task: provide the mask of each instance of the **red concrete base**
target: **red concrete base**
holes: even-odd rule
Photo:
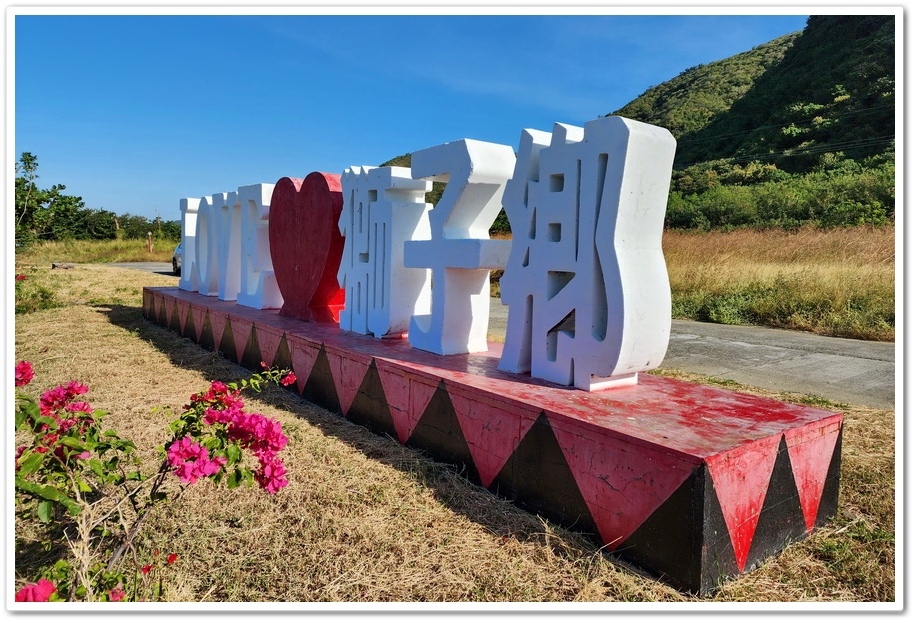
[[[174,288],[144,288],[144,316],[253,370],[262,362],[295,370],[298,391],[306,398],[363,425],[464,468],[468,477],[494,492],[570,528],[594,534],[608,550],[681,590],[705,594],[727,578],[746,572],[827,521],[837,510],[843,415],[642,373],[636,386],[590,393],[496,370],[502,345],[492,343],[487,354],[441,356],[411,348],[405,340],[381,340],[340,330],[335,324],[309,323],[280,315],[276,310],[257,310]]]

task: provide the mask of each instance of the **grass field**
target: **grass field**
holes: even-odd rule
[[[809,228],[794,232],[741,230],[702,233],[668,230],[662,238],[671,285],[673,317],[726,324],[762,325],[846,338],[893,341],[895,334],[895,227],[889,226],[822,230]],[[157,241],[152,253],[147,252],[145,240],[124,240],[120,241],[43,243],[20,253],[21,262],[37,265],[66,262],[87,263],[148,261],[170,262],[175,241]],[[498,297],[500,271],[494,271],[492,293]]]
[[[832,230],[804,229],[797,232],[740,230],[702,233],[671,231],[665,233],[663,243],[671,284],[674,317],[729,324],[757,324],[847,338],[893,341],[895,333],[895,231],[893,227],[858,227]]]
[[[834,404],[818,405],[845,414],[839,511],[833,522],[706,598],[685,595],[620,565],[583,535],[565,530],[519,509],[461,478],[453,469],[385,437],[378,436],[279,387],[246,401],[248,408],[280,420],[291,442],[284,454],[291,485],[272,498],[255,489],[223,490],[207,484],[186,489],[179,503],[158,507],[139,540],[143,548],[179,553],[179,562],[164,569],[165,599],[177,602],[601,602],[612,608],[615,602],[721,604],[744,602],[894,602],[896,594],[895,412]],[[69,270],[52,270],[47,258],[19,256],[15,272],[28,276],[20,286],[50,291],[56,305],[15,316],[15,359],[33,361],[37,377],[27,389],[34,392],[74,379],[90,385],[87,401],[109,413],[107,424],[138,443],[150,467],[157,463],[156,448],[168,439],[166,407],[178,412],[191,393],[205,389],[212,379],[231,380],[247,375],[244,369],[141,317],[142,286],[174,285],[175,277],[82,263]],[[43,535],[32,522],[16,518],[16,588],[36,578],[48,558],[41,545]],[[730,388],[802,403],[807,397],[763,391],[730,383]],[[715,385],[714,380],[661,369],[664,374]],[[73,257],[54,257],[52,261],[81,261]]]

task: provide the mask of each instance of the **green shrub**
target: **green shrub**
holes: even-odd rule
[[[24,274],[17,274],[15,278],[15,314],[24,314],[46,309],[61,307],[62,303],[57,299],[53,291],[39,284]]]

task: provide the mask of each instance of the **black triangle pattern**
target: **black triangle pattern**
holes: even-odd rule
[[[275,355],[271,366],[281,369],[291,370],[293,369],[291,353],[285,332],[282,336]]]
[[[254,324],[252,324],[244,350],[242,354],[242,358],[239,364],[245,367],[256,371],[261,369],[262,356]]]
[[[671,578],[670,583],[678,583],[680,589],[697,592],[701,589],[700,580],[702,570],[704,494],[704,476],[706,471],[704,466],[698,466],[690,476],[624,541],[622,545],[613,549],[629,561],[649,570],[653,569],[676,568],[679,572],[678,578]]]
[[[807,534],[801,503],[793,472],[784,434],[781,439],[765,497],[743,571],[747,572],[758,566],[760,562],[783,549],[787,543],[801,539]]]
[[[462,472],[471,482],[480,483],[480,478],[456,415],[451,400],[445,387],[444,381],[440,381],[431,399],[407,441],[406,445],[429,452],[434,457],[462,468]]]
[[[158,310],[158,323],[163,326],[168,327],[169,325],[169,315],[167,310],[168,306],[168,300],[163,297],[159,299]]]
[[[668,569],[661,579],[680,589],[701,594],[719,587],[725,579],[738,576],[784,548],[786,543],[806,536],[806,530],[788,449],[783,436],[744,570],[738,570],[729,532],[707,467],[702,465],[621,545],[612,549],[617,556],[647,570]],[[491,490],[523,507],[573,529],[597,535],[597,527],[580,492],[546,416],[543,410],[490,486]],[[405,445],[428,451],[433,457],[464,467],[469,480],[481,482],[445,385],[441,382]],[[374,358],[373,358],[346,417],[374,431],[397,438]],[[304,398],[340,414],[342,410],[326,352],[322,345],[302,393]],[[144,293],[144,315],[194,341],[196,326],[190,304],[186,308],[185,330],[181,332],[178,317],[181,307],[173,303],[171,315],[167,313],[171,299],[163,296],[161,301]],[[822,525],[835,515],[839,495],[842,427],[834,447],[815,525]],[[199,346],[219,351],[234,361],[237,356],[231,322],[227,322],[217,349],[209,312],[205,310]],[[241,364],[251,369],[260,369],[261,354],[255,327],[251,327]],[[291,349],[284,333],[272,365],[292,369]]]
[[[843,430],[845,425],[841,425],[826,476],[824,489],[822,493],[820,503],[815,521],[815,527],[825,525],[836,515],[838,508],[840,481],[840,472],[842,441]]]
[[[203,318],[201,332],[198,344],[208,350],[217,350],[216,344],[214,342],[213,330],[211,324],[209,311],[206,311]]]
[[[306,399],[331,411],[340,414],[341,410],[340,402],[334,382],[326,350],[322,344],[317,356],[316,360],[303,389],[302,396]]]
[[[574,478],[545,413],[543,410],[491,484],[490,490],[513,501],[521,506],[578,531],[598,534],[596,525]]]
[[[186,309],[186,318],[184,331],[180,334],[184,337],[194,341],[196,340],[196,330],[194,318],[194,314],[192,310],[192,306],[188,305]]]
[[[397,439],[397,432],[392,419],[389,408],[374,358],[370,364],[346,416],[348,419],[373,431]]]
[[[220,339],[218,351],[225,357],[226,357],[232,361],[238,363],[235,344],[235,338],[231,322],[226,321],[224,326],[223,333]]]
[[[180,310],[178,305],[176,301],[172,300],[171,303],[171,311],[169,324],[168,326],[172,331],[181,334],[180,315]]]

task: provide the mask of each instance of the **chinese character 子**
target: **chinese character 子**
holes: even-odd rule
[[[502,371],[529,372],[535,377],[590,391],[637,383],[637,373],[659,366],[666,353],[671,327],[671,294],[661,243],[664,217],[676,142],[666,129],[619,117],[606,117],[587,122],[583,128],[556,124],[552,133],[524,130],[515,171],[502,200],[513,232],[513,245],[507,267],[500,282],[502,301],[509,306],[506,341],[499,367]]]
[[[489,314],[489,270],[504,268],[512,241],[489,239],[489,229],[500,212],[502,195],[515,163],[515,154],[510,146],[464,139],[412,153],[411,173],[414,178],[448,182],[441,199],[429,213],[431,239],[406,241],[404,261],[407,267],[432,269],[432,297],[430,313],[412,316],[407,339],[413,347],[443,355],[486,351]]]
[[[402,337],[407,334],[411,315],[428,313],[430,296],[430,270],[404,267],[404,241],[430,238],[427,212],[433,207],[425,202],[425,194],[433,187],[430,181],[414,180],[407,167],[351,167],[341,177],[343,207],[338,224],[339,231],[344,238],[344,246],[337,281],[345,291],[345,306],[340,315],[340,329],[382,337]]]

